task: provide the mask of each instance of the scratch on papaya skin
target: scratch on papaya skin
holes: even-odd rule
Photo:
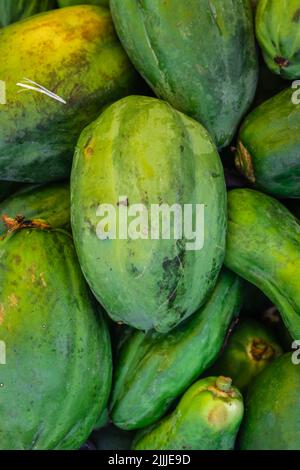
[[[50,227],[50,225],[45,222],[46,221],[38,220],[26,220],[24,216],[20,215],[18,215],[14,218],[10,218],[9,216],[3,214],[2,219],[5,224],[7,228],[7,233],[12,233],[19,230],[26,228],[35,228],[43,230],[51,228]]]
[[[252,160],[252,158],[250,154],[241,141],[239,140],[237,145],[237,149],[235,159],[235,163],[237,168],[250,182],[254,184],[256,181]]]
[[[5,312],[3,304],[0,304],[0,325],[2,325],[4,320],[4,314]]]

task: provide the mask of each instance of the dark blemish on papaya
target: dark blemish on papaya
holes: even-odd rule
[[[276,58],[275,56],[274,62],[278,65],[280,66],[278,67],[284,68],[289,66],[289,60],[279,56],[277,56]]]
[[[93,148],[89,146],[90,147],[88,147],[84,149],[84,153],[85,157],[90,158],[92,157],[94,153],[94,149]]]
[[[17,256],[14,256],[14,261],[16,265],[19,265],[21,262],[21,257],[19,255],[15,255]]]
[[[184,151],[184,146],[182,145],[180,145],[180,150],[182,154]]]
[[[130,272],[134,275],[140,274],[139,273],[139,271],[137,267],[133,264],[131,264],[130,267]]]
[[[300,20],[300,9],[297,9],[294,15],[292,20],[294,23],[298,23]]]
[[[212,171],[211,175],[213,178],[217,178],[221,176],[220,174],[213,172]]]

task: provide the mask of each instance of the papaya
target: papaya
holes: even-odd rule
[[[239,390],[244,391],[248,388],[256,376],[260,373],[277,357],[282,354],[282,348],[269,330],[257,321],[247,318],[243,318],[233,332],[229,339],[225,349],[221,356],[208,372],[209,375],[221,375],[230,376]]]
[[[109,0],[58,0],[58,3],[59,7],[67,7],[77,5],[87,4],[91,5],[102,6],[109,6]]]
[[[189,319],[171,332],[165,335],[160,334],[153,331],[146,333],[135,331],[126,337],[121,346],[115,362],[114,380],[110,404],[111,417],[115,425],[126,430],[142,428],[155,422],[163,416],[175,399],[183,393],[214,361],[220,352],[231,323],[239,312],[243,301],[243,282],[231,272],[224,270],[221,274],[217,284],[208,302]]]
[[[133,445],[133,450],[230,450],[234,448],[237,433],[243,417],[243,399],[238,389],[233,386],[230,378],[222,377],[210,377],[198,381],[184,394],[173,413],[151,427],[138,433],[134,440]]]
[[[240,448],[243,450],[300,450],[300,424],[299,420],[300,406],[300,378],[299,355],[297,352],[297,364],[293,358],[293,354],[287,353],[276,360],[259,375],[249,390],[246,400],[245,407],[245,417],[241,431],[240,440]]]
[[[19,189],[21,185],[17,183],[13,182],[2,182],[1,180],[0,185],[0,203],[7,198],[13,193],[17,191],[17,189]]]
[[[0,3],[0,27],[3,27],[15,22],[19,21],[25,18],[35,15],[35,14],[49,10],[55,7],[55,0],[2,0]]]
[[[256,12],[256,36],[263,53],[264,58],[267,65],[273,73],[283,76],[283,78],[293,80],[300,77],[300,36],[299,32],[300,18],[300,5],[298,0],[289,0],[284,3],[277,0],[260,0]]]
[[[9,214],[14,218],[18,216],[24,217],[25,220],[38,219],[45,221],[53,228],[64,228],[70,231],[70,191],[68,182],[54,183],[47,185],[28,185],[14,193],[14,194],[0,203],[0,218]],[[6,227],[4,221],[0,219],[0,236],[6,232]]]
[[[134,436],[134,432],[124,431],[111,424],[92,434],[92,441],[93,441],[97,450],[105,451],[112,450],[130,450]]]
[[[207,299],[215,284],[224,259],[227,217],[225,180],[222,165],[216,149],[206,130],[197,122],[177,111],[167,103],[154,98],[138,96],[129,96],[115,103],[104,111],[99,118],[84,130],[79,139],[74,157],[71,181],[71,216],[73,233],[81,266],[92,291],[112,319],[142,330],[156,329],[161,332],[167,332],[196,311]]]
[[[277,197],[294,198],[300,198],[300,158],[298,149],[300,144],[300,138],[298,130],[300,125],[300,102],[295,101],[296,97],[294,88],[289,88],[284,90],[259,106],[248,115],[241,127],[238,138],[236,157],[236,167],[256,188]]]
[[[66,179],[70,174],[73,154],[77,139],[84,128],[99,115],[101,107],[130,93],[134,87],[136,73],[133,69],[115,34],[110,14],[107,9],[88,5],[83,5],[43,13],[0,30],[0,55],[6,59],[0,62],[0,77],[6,84],[7,104],[0,107],[0,179],[5,180],[34,183],[43,183]],[[50,94],[40,87],[45,88],[56,95]]]
[[[119,37],[131,60],[137,69],[152,88],[158,97],[168,101],[173,107],[199,121],[208,129],[219,149],[230,143],[243,116],[252,102],[256,88],[258,69],[253,28],[253,15],[250,2],[242,0],[230,0],[224,4],[224,0],[171,0],[167,1],[155,0],[110,0],[110,6],[114,23]]]
[[[300,265],[300,226],[296,219],[283,204],[270,196],[250,189],[237,189],[229,192],[228,201],[228,218],[229,218],[225,264],[230,269],[262,290],[277,307],[290,334],[296,340],[300,338],[300,292],[299,287]]]
[[[91,296],[80,269],[71,236],[62,230],[41,229],[40,222],[32,222],[24,227],[10,233],[0,241],[1,260],[0,277],[0,331],[1,345],[5,345],[5,360],[0,369],[0,450],[62,450],[77,449],[85,442],[106,405],[110,390],[112,367],[109,335],[102,315]]]

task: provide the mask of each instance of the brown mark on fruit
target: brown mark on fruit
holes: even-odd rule
[[[275,353],[274,348],[263,340],[259,339],[253,339],[253,340],[250,347],[250,354],[253,359],[258,362],[262,360],[267,360],[273,357]]]
[[[256,181],[252,160],[252,158],[250,154],[241,141],[239,140],[237,145],[237,149],[235,159],[235,163],[237,168],[250,182],[254,184]]]
[[[228,415],[227,409],[225,408],[223,404],[219,404],[221,405],[217,405],[209,412],[208,417],[208,421],[213,425],[219,426],[226,423]]]
[[[274,58],[274,62],[278,65],[279,65],[280,68],[285,68],[289,66],[289,60],[279,56],[278,56]]]

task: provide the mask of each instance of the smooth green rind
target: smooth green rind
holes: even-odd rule
[[[74,158],[71,185],[71,213],[73,234],[81,266],[91,288],[97,298],[114,321],[120,321],[142,330],[156,329],[161,332],[167,332],[193,313],[205,302],[215,284],[224,259],[227,217],[226,193],[223,169],[216,149],[205,129],[198,123],[180,113],[165,102],[153,98],[132,96],[123,99],[106,109],[98,119],[84,130],[79,140]],[[171,229],[170,239],[162,239],[161,232],[158,240],[151,238],[150,222],[146,235],[147,239],[140,238],[135,240],[129,236],[124,241],[116,232],[116,238],[100,240],[97,235],[98,225],[103,220],[97,213],[100,205],[110,204],[116,212],[118,222],[120,211],[119,197],[128,198],[125,204],[128,209],[134,204],[142,204],[150,213],[153,203],[158,206],[178,204],[184,210],[184,204],[191,204],[193,217],[195,222],[196,204],[204,204],[204,222],[198,231],[204,230],[204,245],[202,249],[193,249],[185,237],[174,241],[174,231]]]
[[[34,15],[54,8],[55,4],[55,0],[0,0],[0,27],[3,27],[26,18]]]
[[[65,231],[57,230],[51,232],[34,229],[25,229],[7,236],[0,243],[0,337],[6,348],[6,364],[0,367],[0,450],[77,449],[85,442],[106,405],[111,385],[111,356],[109,335],[101,313],[97,314],[77,261],[71,237]]]
[[[208,372],[208,375],[221,375],[231,377],[235,385],[242,391],[246,390],[256,376],[260,373],[277,357],[282,354],[282,349],[269,330],[258,322],[252,319],[242,319],[230,337],[224,351],[221,356]]]
[[[48,223],[51,228],[64,228],[70,230],[70,190],[68,182],[48,184],[44,186],[34,185],[28,185],[15,193],[0,204],[0,217],[4,215],[14,218],[19,215],[25,217],[26,220],[39,219]],[[0,236],[4,234],[7,229],[3,221],[0,218],[0,232]]]
[[[136,74],[120,44],[115,34],[110,14],[107,9],[88,5],[83,5],[64,9],[60,9],[38,15],[0,30],[0,56],[5,58],[0,64],[0,77],[6,84],[6,92],[7,104],[0,107],[0,179],[24,182],[40,183],[66,179],[69,175],[76,142],[83,128],[97,117],[103,106],[132,92],[136,78]],[[58,95],[66,101],[66,105],[44,94],[16,86],[20,82],[24,82],[24,78],[32,80]]]
[[[277,307],[280,312],[284,322],[292,337],[296,340],[300,338],[300,291],[299,287],[300,269],[300,226],[295,217],[276,199],[253,190],[245,189],[238,189],[229,192],[228,203],[228,213],[229,221],[225,262],[227,267],[258,287]]]
[[[299,364],[293,364],[293,355],[288,353],[276,360],[259,375],[250,389],[246,400],[245,409],[245,419],[243,423],[240,441],[240,449],[245,450],[300,450],[300,368]],[[297,362],[299,360],[299,354],[295,353]]]
[[[249,114],[240,129],[236,157],[236,166],[257,188],[278,197],[300,198],[300,156],[299,152],[300,140],[300,95],[299,90],[288,88],[259,106]]]
[[[109,6],[109,0],[58,0],[58,3],[59,7],[67,7],[77,5],[87,4],[91,5],[100,6]]]
[[[300,7],[299,0],[260,0],[256,12],[256,36],[263,53],[264,58],[267,65],[273,73],[280,75],[284,78],[292,80],[300,77]]]
[[[197,382],[186,392],[173,413],[149,429],[144,430],[136,436],[133,445],[133,450],[230,450],[234,448],[236,438],[243,416],[243,400],[241,395],[235,387],[231,387],[228,392],[222,391],[217,387],[217,377],[210,377]]]
[[[243,297],[243,284],[239,278],[225,269],[220,277],[213,293],[208,302],[188,320],[170,333],[163,335],[154,332],[144,333],[134,331],[122,346],[115,364],[114,382],[110,406],[112,419],[117,426],[126,429],[133,429],[142,428],[155,422],[162,417],[175,399],[182,393],[213,363],[221,349],[230,324],[241,308]]]
[[[172,106],[199,121],[206,127],[213,137],[218,147],[224,147],[230,143],[241,119],[252,102],[256,87],[258,70],[254,38],[251,7],[247,0],[228,0],[225,5],[224,0],[171,0],[167,1],[155,0],[110,0],[110,6],[115,26],[122,43],[134,65],[159,97],[169,102]]]

